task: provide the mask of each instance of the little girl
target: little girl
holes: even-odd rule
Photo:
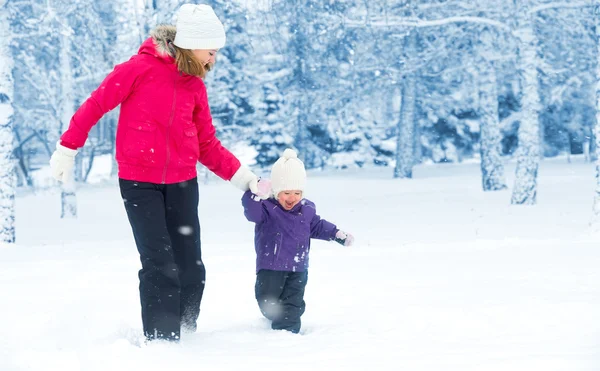
[[[248,191],[242,196],[245,217],[255,224],[256,273],[255,296],[262,314],[272,322],[272,329],[285,330],[298,333],[301,326],[300,318],[305,310],[304,293],[307,280],[307,273],[311,238],[326,240],[334,240],[345,246],[350,246],[353,242],[353,236],[340,230],[332,223],[320,218],[312,201],[302,198],[306,183],[306,174],[304,165],[293,150],[287,148],[281,157],[274,164],[271,171],[271,181],[263,179],[259,182],[260,194],[254,194]]]

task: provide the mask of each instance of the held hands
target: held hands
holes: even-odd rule
[[[64,183],[70,183],[72,179],[75,157],[77,150],[67,148],[61,145],[60,142],[57,142],[56,149],[52,155],[50,159],[50,166],[52,175],[55,179]]]
[[[250,190],[252,193],[257,194],[258,192],[258,177],[248,168],[242,165],[236,172],[231,179],[230,182],[235,186],[241,190],[244,191]]]
[[[354,242],[354,236],[350,234],[339,229],[336,233],[335,238],[334,240],[344,246],[352,246]]]
[[[269,179],[261,178],[258,182],[258,193],[255,193],[259,198],[264,200],[269,198],[271,195],[272,191],[271,186],[271,182]]]

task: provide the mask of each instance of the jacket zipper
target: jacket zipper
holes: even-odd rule
[[[177,76],[175,76],[174,83],[174,89],[172,107],[171,114],[170,116],[166,134],[166,161],[163,173],[161,185],[166,183],[166,178],[167,170],[170,159],[170,145],[169,147],[170,128],[173,121],[176,104],[176,88]]]

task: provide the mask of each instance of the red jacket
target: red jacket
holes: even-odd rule
[[[163,184],[182,182],[193,178],[197,175],[195,163],[200,162],[221,178],[229,181],[240,166],[240,162],[231,152],[224,148],[216,137],[204,83],[200,78],[180,73],[174,63],[174,58],[158,50],[166,50],[156,45],[162,41],[149,38],[141,46],[137,54],[128,61],[116,66],[100,85],[73,115],[68,129],[61,137],[61,142],[64,146],[75,149],[83,146],[91,129],[104,114],[121,104],[120,114],[116,136],[116,158],[119,168],[118,176],[122,179]]]

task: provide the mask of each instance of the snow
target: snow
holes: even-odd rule
[[[141,326],[137,274],[140,264],[115,179],[83,187],[78,190],[78,220],[60,220],[60,195],[56,189],[20,195],[17,199],[17,245],[0,247],[0,327],[5,335],[0,338],[0,370],[259,370],[268,369],[303,370],[499,370],[597,370],[600,363],[600,251],[597,237],[588,233],[594,186],[594,167],[576,158],[570,165],[563,159],[541,161],[537,206],[510,206],[510,191],[482,193],[478,163],[416,166],[413,180],[391,179],[392,169],[363,169],[309,174],[307,197],[316,203],[319,214],[355,236],[356,246],[345,248],[333,242],[316,241],[312,244],[310,273],[305,298],[307,306],[300,335],[273,331],[261,316],[254,298],[254,271],[253,226],[243,218],[239,190],[217,179],[200,186],[200,213],[204,261],[207,267],[207,282],[197,333],[184,335],[179,345],[159,343],[138,347]],[[508,184],[513,185],[514,164],[506,164]]]

